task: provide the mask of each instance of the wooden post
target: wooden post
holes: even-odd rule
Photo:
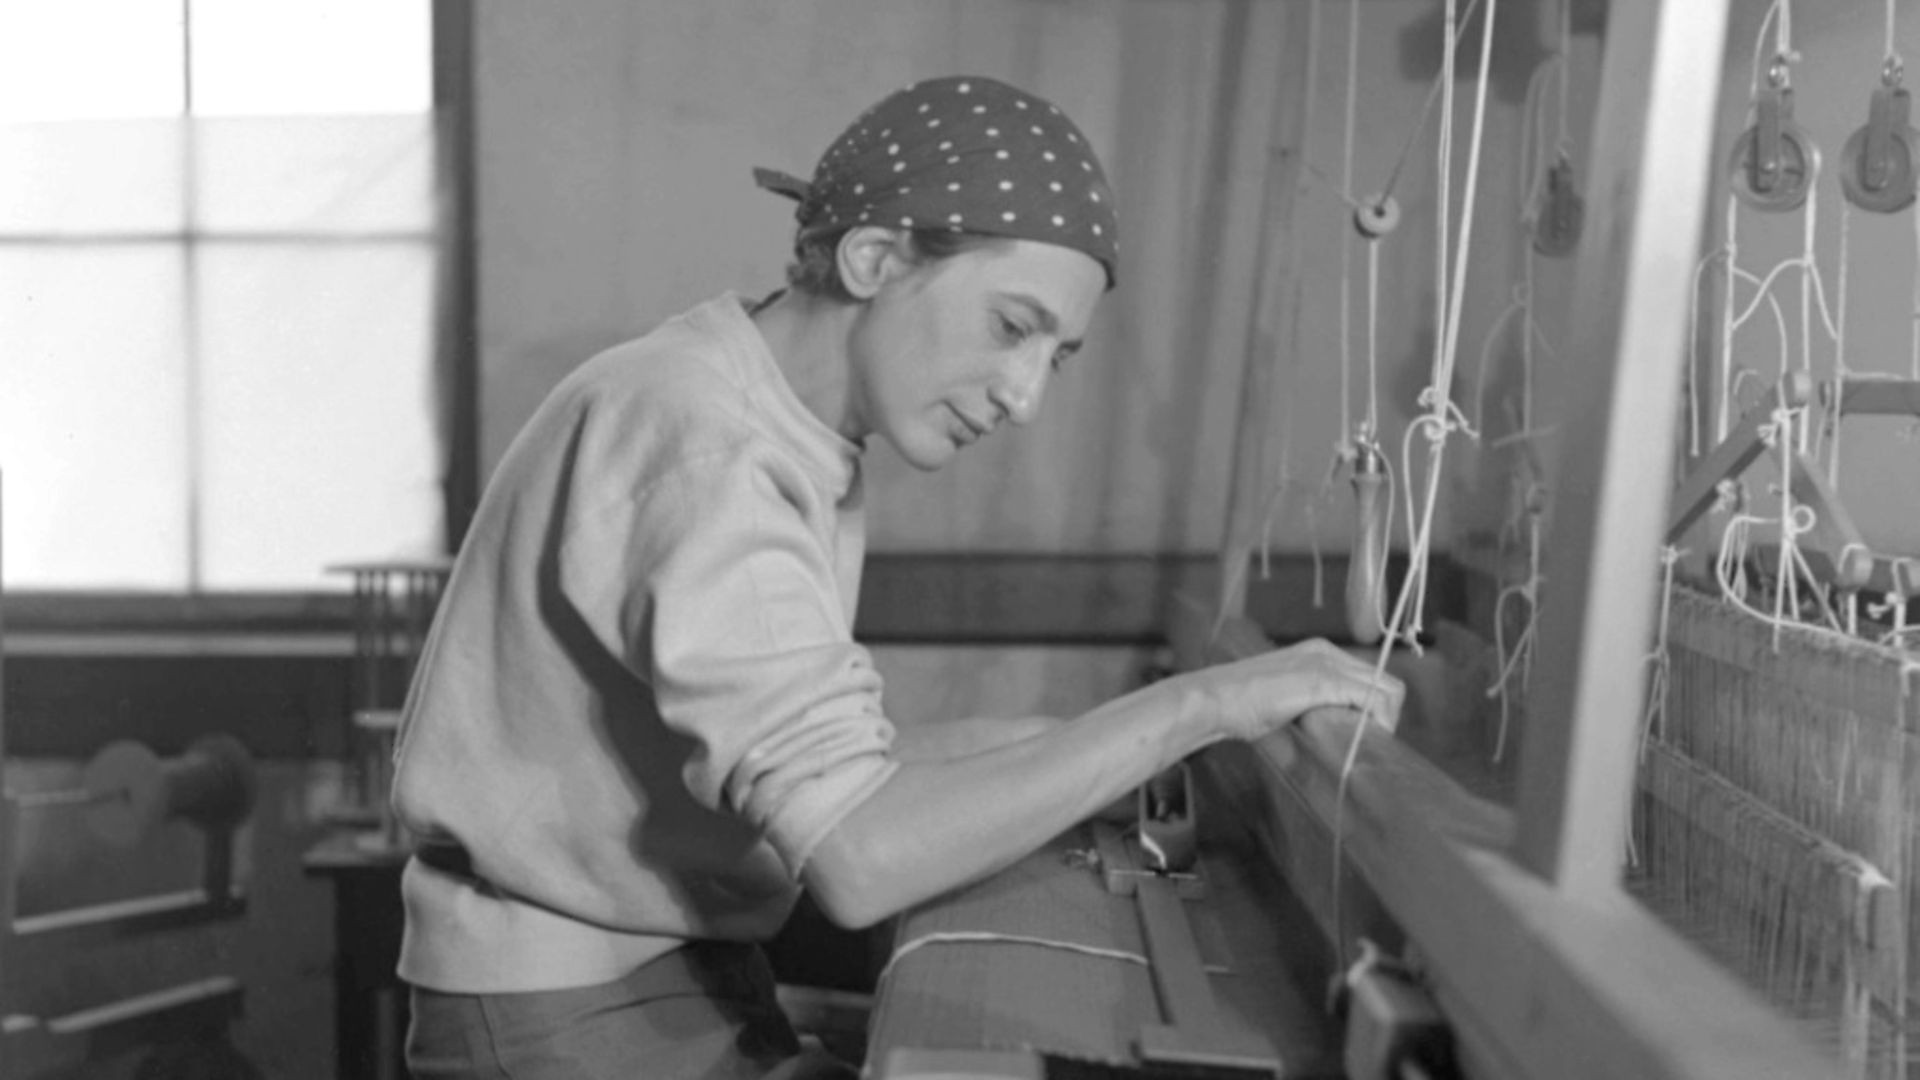
[[[1659,549],[1673,470],[1672,423],[1678,411],[1690,285],[1705,201],[1729,0],[1620,0],[1609,6],[1591,167],[1589,231],[1576,270],[1576,308],[1570,334],[1571,410],[1556,483],[1538,653],[1555,661],[1535,670],[1519,783],[1515,847],[1517,861],[1562,891],[1604,902],[1617,895],[1634,777],[1635,753],[1655,607]]]
[[[1281,64],[1273,131],[1269,146],[1252,314],[1237,420],[1221,556],[1218,610],[1227,616],[1244,613],[1248,570],[1275,481],[1278,441],[1272,414],[1279,369],[1297,358],[1281,353],[1292,343],[1299,314],[1293,208],[1301,184],[1306,123],[1307,73],[1313,66],[1305,62],[1306,42],[1304,5],[1280,5],[1289,54]]]

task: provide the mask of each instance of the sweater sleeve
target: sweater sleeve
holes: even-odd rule
[[[795,877],[819,841],[898,767],[889,752],[894,729],[881,710],[881,681],[866,650],[853,642],[836,582],[829,538],[811,522],[831,519],[832,509],[791,465],[750,445],[681,467],[618,505],[603,507],[567,530],[560,559],[562,591],[605,647],[651,687],[661,721],[693,743],[682,777],[695,800],[710,809],[739,815],[764,834]]]

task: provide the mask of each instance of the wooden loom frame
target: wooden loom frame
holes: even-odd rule
[[[1637,437],[1639,417],[1669,415],[1681,371],[1689,278],[1701,225],[1730,0],[1620,0],[1610,3],[1595,124],[1587,241],[1579,250],[1570,355],[1580,358],[1571,391],[1593,406],[1570,417],[1568,444],[1593,451],[1564,455],[1550,547],[1552,602],[1541,611],[1539,653],[1557,660],[1539,667],[1532,682],[1516,806],[1512,812],[1469,796],[1428,761],[1345,710],[1322,710],[1258,746],[1213,750],[1219,770],[1253,775],[1251,807],[1274,843],[1275,860],[1329,933],[1401,933],[1418,955],[1472,1075],[1479,1077],[1805,1078],[1839,1073],[1756,996],[1624,893],[1619,874],[1635,781],[1635,754],[1668,490],[1646,478],[1671,476],[1674,451],[1668,440]],[[1268,647],[1251,624],[1229,619],[1224,634],[1199,608],[1178,614],[1173,636],[1182,666],[1219,662]],[[1236,463],[1259,453],[1266,438],[1265,394],[1244,403]],[[1236,471],[1224,558],[1246,558],[1245,533],[1233,531],[1258,495],[1240,474]],[[1327,853],[1336,846],[1360,886],[1341,897]],[[1341,801],[1343,760],[1353,739],[1361,740]],[[1249,389],[1265,385],[1260,359],[1249,366]],[[1219,598],[1222,616],[1238,613],[1230,589]]]

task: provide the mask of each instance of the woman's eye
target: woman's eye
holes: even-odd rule
[[[1017,344],[1025,340],[1029,335],[1029,331],[1023,326],[1003,316],[996,316],[997,334],[1003,341],[1009,344]]]

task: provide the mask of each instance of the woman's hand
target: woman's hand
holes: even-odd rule
[[[1245,740],[1255,740],[1290,723],[1313,708],[1342,705],[1360,710],[1391,729],[1395,726],[1405,693],[1401,680],[1390,674],[1376,671],[1376,665],[1356,657],[1323,640],[1315,639],[1222,665],[1201,669],[1180,677],[1196,679],[1222,736]]]

